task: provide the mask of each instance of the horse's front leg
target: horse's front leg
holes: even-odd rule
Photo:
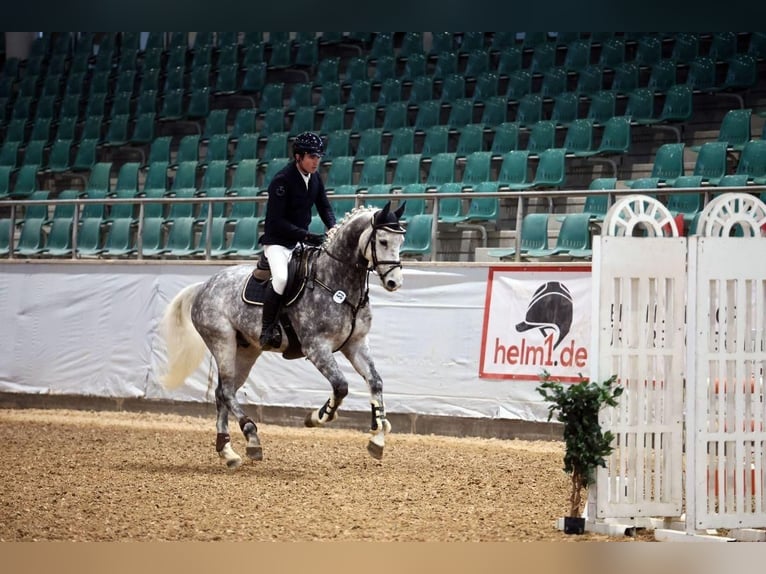
[[[366,337],[353,344],[347,344],[342,351],[357,372],[364,378],[368,385],[370,393],[371,411],[371,435],[367,448],[370,455],[377,459],[382,459],[385,442],[385,435],[391,431],[391,426],[386,416],[383,398],[382,380],[376,369],[371,355]]]
[[[336,419],[337,411],[348,392],[348,384],[330,350],[326,348],[321,349],[304,349],[306,355],[321,373],[331,384],[333,392],[323,406],[309,413],[305,420],[305,426],[310,427],[320,427]]]

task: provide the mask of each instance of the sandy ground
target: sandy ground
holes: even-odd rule
[[[383,461],[376,461],[366,453],[367,433],[344,430],[292,428],[258,424],[265,460],[246,463],[235,471],[228,470],[215,453],[215,419],[139,413],[0,409],[0,439],[4,448],[0,470],[0,541],[60,540],[65,541],[495,541],[632,541],[624,537],[613,538],[591,533],[575,537],[556,530],[555,519],[567,513],[568,477],[562,470],[563,443],[425,436],[393,433],[388,436]],[[244,456],[244,437],[232,431],[234,449]]]

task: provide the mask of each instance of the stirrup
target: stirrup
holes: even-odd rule
[[[259,338],[259,343],[263,350],[276,349],[280,348],[282,341],[282,335],[281,331],[277,325],[273,325],[264,331]]]

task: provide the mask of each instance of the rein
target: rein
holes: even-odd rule
[[[360,296],[358,303],[354,306],[346,297],[345,292],[339,289],[335,290],[317,278],[317,259],[314,260],[311,273],[311,282],[315,283],[333,295],[333,300],[340,303],[350,305],[352,313],[352,323],[350,332],[346,338],[334,352],[340,350],[351,337],[355,329],[356,320],[359,310],[369,303],[369,272],[377,270],[382,282],[388,274],[396,268],[402,268],[401,261],[378,260],[374,241],[377,229],[387,227],[383,225],[375,225],[373,216],[372,225],[372,230],[363,250],[353,268],[358,271],[365,271],[364,275],[361,275]],[[346,263],[346,261],[337,256],[325,247],[320,247],[318,252],[327,254],[331,258],[341,263]],[[389,269],[382,274],[376,269],[381,265],[390,265]],[[370,247],[372,258],[372,263],[362,254]],[[342,300],[338,300],[342,295]]]
[[[334,301],[348,305],[351,309],[352,316],[351,329],[344,341],[332,352],[336,352],[342,348],[351,337],[355,329],[357,314],[369,301],[369,273],[360,274],[361,280],[359,300],[355,306],[347,299],[345,291],[338,289],[334,289],[319,279],[317,276],[318,260],[314,259],[311,271],[311,284],[317,284],[331,294]],[[320,247],[318,252],[325,253],[335,260],[340,262],[344,262],[325,248]],[[358,270],[369,271],[366,266],[355,263],[354,268]]]

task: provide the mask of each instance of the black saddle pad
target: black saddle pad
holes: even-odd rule
[[[242,298],[245,303],[257,305],[262,305],[264,296],[265,289],[268,284],[269,280],[263,281],[257,279],[251,274],[245,284],[242,294]]]

